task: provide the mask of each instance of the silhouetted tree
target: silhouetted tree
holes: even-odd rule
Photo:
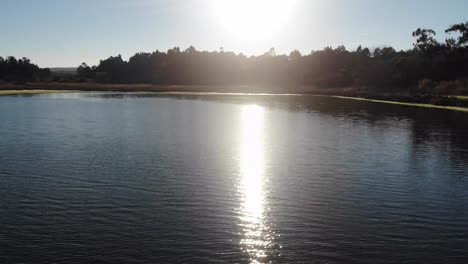
[[[448,38],[445,43],[438,43],[435,38],[436,32],[430,29],[416,29],[412,34],[416,39],[413,50],[397,51],[391,47],[377,47],[371,52],[369,48],[360,45],[353,51],[348,51],[345,46],[329,47],[303,55],[295,49],[288,55],[277,55],[274,47],[260,56],[247,56],[226,51],[222,48],[215,52],[201,51],[192,46],[182,51],[178,46],[165,52],[157,51],[150,53],[137,53],[125,62],[120,55],[102,60],[96,68],[81,64],[78,69],[79,75],[88,78],[95,75],[95,80],[114,83],[140,83],[202,85],[254,85],[261,84],[267,87],[297,85],[326,89],[331,88],[355,87],[378,92],[382,90],[411,92],[424,80],[430,80],[423,83],[431,83],[437,90],[438,83],[461,79],[461,84],[468,76],[467,22],[448,27],[447,33],[457,32],[460,36],[458,39]],[[20,62],[6,58],[11,65],[17,64]]]
[[[437,44],[437,42],[434,37],[436,34],[434,30],[430,29],[423,29],[419,28],[411,34],[416,38],[416,42],[415,47],[416,47],[421,50],[426,50],[431,46],[433,46]]]
[[[85,63],[83,62],[77,69],[77,73],[80,78],[93,78],[95,76],[94,71],[94,70]]]
[[[447,42],[450,42],[452,45],[456,43],[457,46],[463,46],[467,44],[468,42],[468,22],[464,22],[466,23],[463,23],[452,25],[444,32],[449,33],[458,32],[460,35],[456,41],[455,41],[452,39]]]
[[[8,56],[10,57],[4,58],[0,57],[0,80],[11,82],[24,82],[35,81],[48,80],[51,74],[49,69],[41,69],[36,65],[31,63],[29,59],[24,57],[19,60],[12,56]]]

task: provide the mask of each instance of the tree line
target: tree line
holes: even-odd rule
[[[127,61],[123,60],[121,55],[113,56],[100,61],[97,66],[88,66],[85,62],[78,66],[76,76],[65,81],[81,81],[126,84],[201,85],[260,85],[285,87],[293,85],[325,89],[330,88],[355,88],[379,92],[384,91],[405,92],[417,89],[422,92],[446,94],[451,93],[468,93],[468,22],[448,26],[446,30],[447,37],[444,42],[438,42],[435,37],[436,33],[433,29],[419,28],[412,33],[415,40],[413,49],[397,51],[391,47],[380,47],[372,50],[361,46],[351,51],[342,46],[334,48],[330,47],[304,55],[296,50],[287,55],[277,55],[273,48],[260,56],[247,56],[241,53],[227,52],[222,49],[213,52],[197,50],[192,46],[183,51],[177,47],[170,49],[166,52],[161,51],[136,53]],[[0,80],[9,81],[34,81],[50,79],[50,70],[40,68],[25,58],[17,60],[12,56],[5,59],[0,58]]]
[[[355,50],[349,51],[343,45],[336,48],[329,47],[303,55],[297,50],[287,55],[276,55],[274,48],[260,56],[247,56],[221,50],[212,52],[197,50],[192,46],[183,51],[177,47],[164,52],[157,51],[150,53],[136,53],[126,62],[120,55],[101,60],[97,66],[89,67],[85,62],[78,67],[78,73],[80,77],[108,83],[141,83],[195,85],[216,85],[220,84],[241,85],[248,84],[289,85],[294,84],[322,88],[354,87],[378,90],[419,88],[424,89],[438,89],[442,92],[453,92],[458,89],[467,89],[466,80],[468,76],[468,22],[449,26],[446,31],[450,36],[443,43],[435,40],[436,31],[429,29],[417,29],[412,34],[415,39],[414,47],[408,50],[397,51],[391,47],[381,47],[373,50],[360,46]]]
[[[46,68],[41,68],[34,64],[27,58],[17,59],[12,56],[4,58],[0,56],[0,81],[13,82],[21,82],[42,81],[49,80],[51,75],[50,69]]]

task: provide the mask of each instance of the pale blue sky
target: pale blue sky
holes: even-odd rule
[[[297,0],[286,23],[272,36],[261,41],[241,40],[226,31],[214,12],[212,0],[54,0],[0,0],[0,56],[28,57],[34,62],[44,67],[76,66],[84,61],[91,65],[108,56],[120,54],[125,58],[139,51],[151,52],[157,49],[164,50],[176,46],[184,49],[191,45],[200,50],[218,50],[221,46],[225,49],[252,55],[263,53],[273,46],[278,53],[288,53],[295,48],[305,54],[328,45],[335,46],[343,44],[349,49],[353,49],[360,44],[371,47],[390,45],[398,49],[406,49],[412,46],[411,32],[418,27],[432,28],[438,32],[438,38],[445,39],[443,30],[450,24],[468,21],[468,0],[338,0]]]

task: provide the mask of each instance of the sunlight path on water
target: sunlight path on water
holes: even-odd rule
[[[240,191],[242,195],[241,216],[240,223],[243,234],[243,238],[241,242],[242,249],[248,253],[252,263],[262,263],[267,256],[265,251],[273,241],[268,227],[264,222],[265,213],[264,180],[264,148],[263,144],[264,138],[264,109],[256,105],[246,105],[241,109],[240,156]]]

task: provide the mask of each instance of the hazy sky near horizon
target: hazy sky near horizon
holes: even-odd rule
[[[164,51],[175,46],[185,49],[191,45],[200,50],[218,50],[222,47],[226,50],[249,55],[255,55],[263,53],[274,47],[277,53],[288,53],[296,48],[304,54],[329,46],[345,45],[350,50],[361,44],[372,48],[387,45],[400,49],[412,48],[413,40],[410,32],[419,27],[431,28],[437,31],[439,39],[445,39],[444,29],[451,24],[468,21],[468,1],[464,0],[330,0],[326,1],[314,0],[291,0],[281,9],[288,10],[287,14],[272,33],[258,38],[251,35],[234,34],[226,25],[225,17],[230,17],[230,26],[234,28],[232,20],[246,21],[242,9],[236,9],[230,14],[221,13],[214,2],[223,0],[84,0],[77,1],[58,0],[0,0],[0,34],[2,38],[0,45],[0,56],[27,57],[42,67],[59,67],[78,66],[82,61],[92,65],[109,56],[120,54],[126,59],[136,52],[151,52],[157,49]],[[258,22],[265,16],[259,13]]]

